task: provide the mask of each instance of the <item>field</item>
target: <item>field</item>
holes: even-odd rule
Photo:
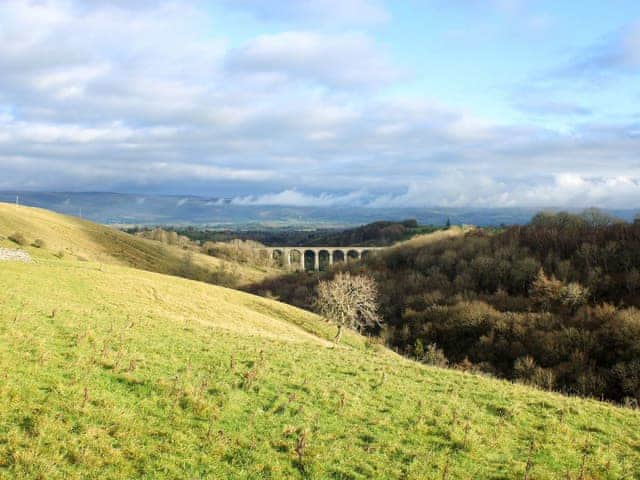
[[[638,478],[640,474],[640,413],[599,402],[569,398],[470,374],[418,365],[352,333],[336,348],[329,342],[336,330],[309,313],[279,303],[224,288],[120,266],[55,259],[26,264],[0,262],[0,478],[415,478],[574,478]]]

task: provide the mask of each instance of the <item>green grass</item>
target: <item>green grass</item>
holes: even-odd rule
[[[12,246],[25,249],[32,255],[39,258],[55,260],[61,251],[68,260],[91,261],[128,266],[161,273],[172,274],[179,272],[184,262],[185,251],[181,248],[127,234],[119,230],[74,217],[58,214],[47,210],[4,203],[0,203],[0,247]],[[259,281],[268,275],[278,272],[274,269],[262,268],[230,262],[198,253],[193,253],[193,268],[196,274],[219,271],[223,269],[237,280],[237,286]],[[8,238],[17,232],[21,233],[27,240],[28,247],[18,246]],[[43,249],[31,246],[36,239],[44,242]]]
[[[640,477],[640,413],[595,401],[564,397],[462,372],[426,367],[402,358],[353,334],[346,335],[345,345],[333,349],[330,341],[336,330],[313,315],[276,302],[227,289],[120,266],[62,260],[40,260],[32,264],[0,263],[0,478],[84,479],[89,478],[275,478],[361,479],[374,478],[440,479],[447,478],[615,479]]]

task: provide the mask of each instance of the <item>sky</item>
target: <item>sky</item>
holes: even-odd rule
[[[640,3],[636,0],[267,0],[170,1],[156,0],[0,0],[0,190],[105,191],[225,197],[240,205],[353,206],[386,207],[458,206],[491,207],[528,206],[632,208],[640,204]]]

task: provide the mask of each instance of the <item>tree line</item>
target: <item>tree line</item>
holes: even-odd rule
[[[320,245],[343,246],[357,245],[368,246],[386,246],[411,237],[415,235],[435,231],[440,227],[425,225],[419,225],[417,221],[413,219],[399,221],[380,221],[352,228],[337,229],[333,228],[327,228],[311,230],[304,230],[285,228],[253,230],[216,230],[193,227],[167,227],[161,228],[135,227],[127,229],[128,233],[162,237],[161,231],[165,231],[165,236],[171,234],[174,239],[185,238],[198,243],[212,242],[216,243],[233,241],[238,239],[257,242],[265,245],[288,246],[316,246]]]

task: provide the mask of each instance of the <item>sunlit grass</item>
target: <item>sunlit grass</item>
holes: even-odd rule
[[[81,261],[90,261],[127,266],[163,273],[174,274],[179,271],[184,262],[186,252],[182,248],[130,235],[115,229],[74,217],[59,214],[43,209],[0,203],[0,247],[24,248],[37,258],[55,260],[59,257]],[[191,256],[194,267],[204,272],[215,272],[223,269],[236,280],[238,286],[259,281],[267,275],[277,273],[273,269],[229,262],[195,252]],[[18,246],[7,238],[17,232],[24,236],[27,242],[27,247]],[[43,248],[36,248],[31,245],[37,239],[44,243]]]
[[[597,478],[637,478],[640,474],[640,413],[594,401],[569,398],[464,373],[419,366],[351,333],[337,349],[329,342],[336,330],[311,314],[278,303],[223,288],[118,266],[63,261],[28,264],[0,263],[0,478],[433,478]]]

